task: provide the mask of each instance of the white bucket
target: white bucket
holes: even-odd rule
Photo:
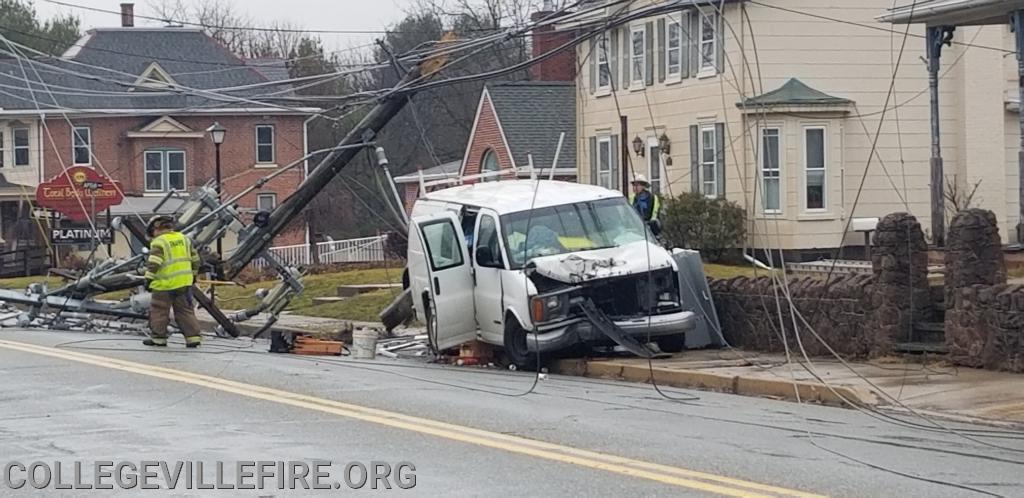
[[[356,359],[374,359],[376,354],[376,346],[378,338],[377,331],[370,329],[360,329],[353,332],[353,347],[351,353],[352,357]]]

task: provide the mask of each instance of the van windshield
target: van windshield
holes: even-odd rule
[[[529,260],[535,257],[614,247],[653,238],[635,211],[624,198],[613,198],[544,208],[502,215],[502,226],[511,269],[519,269]]]

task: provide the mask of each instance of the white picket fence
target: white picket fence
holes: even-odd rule
[[[320,264],[381,262],[385,260],[386,235],[380,236],[316,243]],[[295,245],[272,247],[267,250],[284,262],[291,265],[309,265],[312,261],[309,243]],[[267,262],[262,259],[255,259],[252,264],[257,268],[267,267]]]

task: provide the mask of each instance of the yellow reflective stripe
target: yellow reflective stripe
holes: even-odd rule
[[[156,274],[152,272],[147,271],[144,276],[145,276],[146,279],[151,280],[155,280],[156,278]]]
[[[148,263],[158,265],[162,265],[164,261],[163,258],[158,257],[160,256],[151,255],[147,260]]]
[[[167,340],[168,339],[164,338],[151,337],[151,341],[156,344],[167,344]]]
[[[197,343],[201,343],[201,336],[187,336],[186,339],[186,343],[189,344]]]

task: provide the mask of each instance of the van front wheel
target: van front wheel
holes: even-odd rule
[[[503,341],[506,354],[511,362],[521,369],[535,369],[537,365],[537,353],[529,351],[527,344],[530,333],[522,327],[515,317],[509,316],[505,324]]]

